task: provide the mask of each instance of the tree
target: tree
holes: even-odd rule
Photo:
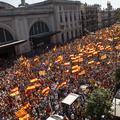
[[[109,90],[102,88],[98,88],[96,89],[92,92],[87,100],[86,105],[86,113],[88,117],[89,115],[90,119],[95,120],[101,120],[102,115],[108,116],[110,111],[111,111],[111,104],[112,106],[111,97],[111,92]]]

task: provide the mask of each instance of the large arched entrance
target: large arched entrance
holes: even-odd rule
[[[10,32],[7,30],[3,28],[0,28],[0,45],[5,45],[3,44],[9,43],[13,41],[14,41],[14,39]],[[12,46],[8,46],[10,47],[6,47],[0,48],[0,58],[5,57],[11,56],[15,54],[15,48]]]
[[[39,47],[41,48],[46,46],[50,44],[50,39],[49,32],[50,32],[48,27],[47,24],[41,21],[38,21],[34,23],[30,29],[30,34],[29,32],[30,38],[30,39],[33,49],[35,49]]]

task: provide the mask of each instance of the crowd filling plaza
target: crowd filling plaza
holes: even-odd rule
[[[53,112],[60,115],[65,116],[66,111],[64,111],[61,101],[70,93],[75,93],[80,95],[79,104],[67,109],[68,116],[67,114],[68,119],[80,120],[80,119],[85,117],[84,111],[85,103],[86,99],[88,98],[90,94],[96,87],[101,88],[106,88],[112,91],[115,85],[115,83],[111,77],[110,74],[116,69],[116,65],[119,64],[120,37],[120,25],[118,24],[113,25],[113,26],[101,29],[97,31],[93,35],[92,33],[82,37],[83,38],[78,38],[71,42],[63,45],[56,46],[50,50],[47,51],[40,54],[37,54],[30,57],[24,55],[16,58],[6,59],[0,59],[0,115],[0,119],[7,120],[18,120],[16,119],[24,120],[28,119],[33,120],[46,120]],[[81,87],[84,85],[85,87]]]

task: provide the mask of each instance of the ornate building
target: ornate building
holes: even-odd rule
[[[0,2],[0,52],[0,56],[2,55],[19,54],[25,53],[37,48],[37,47],[42,48],[43,46],[47,46],[51,44],[51,43],[56,44],[61,44],[69,41],[75,38],[82,36],[85,30],[89,32],[95,31],[96,30],[101,26],[103,25],[102,22],[104,23],[103,14],[98,14],[100,10],[98,10],[99,6],[100,5],[92,5],[92,6],[85,4],[80,4],[82,3],[78,1],[60,0],[46,0],[46,1],[33,4],[29,4],[25,3],[25,0],[21,0],[21,4],[16,8],[8,3]],[[107,17],[109,21],[110,24],[114,23],[112,20],[113,16],[111,12],[107,12]],[[108,11],[112,10],[109,6]]]
[[[19,54],[27,52],[37,47],[40,47],[47,44],[54,43],[54,44],[59,43],[63,43],[82,35],[82,29],[81,18],[80,5],[81,3],[77,1],[57,0],[49,0],[42,2],[28,5],[25,1],[26,0],[21,0],[21,3],[18,8],[13,7],[13,6],[6,3],[0,2],[0,9],[1,7],[0,14],[0,38],[1,36],[0,43],[0,48],[2,52],[0,53],[4,53],[9,51],[6,49],[10,49],[10,51],[14,51],[17,54]],[[20,42],[20,40],[25,40],[27,41],[22,41]],[[12,42],[12,47],[11,45]]]

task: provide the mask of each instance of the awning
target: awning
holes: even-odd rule
[[[19,41],[15,41],[5,42],[1,44],[0,43],[0,48],[5,48],[6,47],[13,46],[23,43],[24,43],[28,40],[17,40]]]
[[[57,32],[45,32],[40,34],[32,35],[31,34],[30,38],[43,38],[52,36],[58,33],[60,33],[60,31],[55,31]]]

